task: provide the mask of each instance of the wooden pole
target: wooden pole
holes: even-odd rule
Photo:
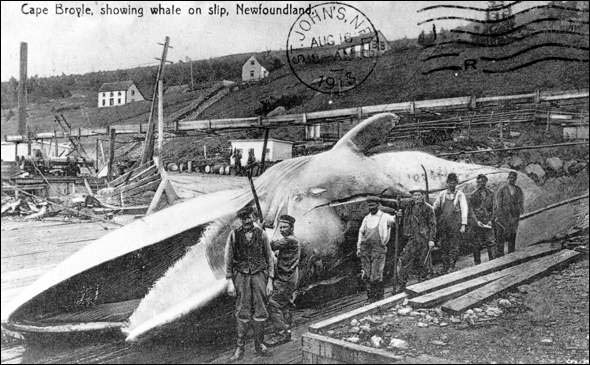
[[[140,164],[144,164],[151,160],[152,160],[154,149],[154,139],[153,141],[154,129],[153,116],[155,108],[155,104],[158,92],[158,86],[159,82],[162,78],[164,66],[166,61],[167,52],[169,47],[169,38],[170,37],[166,36],[162,54],[156,76],[156,78],[152,95],[152,101],[148,118],[148,122],[144,145],[144,147]]]
[[[265,167],[266,152],[269,135],[269,128],[265,128],[264,140],[262,150],[261,162],[261,166],[259,174],[260,174],[264,171]]]
[[[26,106],[27,102],[26,97],[27,66],[27,42],[20,42],[20,62],[18,90],[17,98],[18,108],[18,134],[23,135],[27,133],[26,118]],[[30,147],[30,141],[29,144]]]
[[[395,232],[394,246],[393,263],[393,293],[395,293],[397,289],[398,279],[398,259],[399,237],[399,232],[400,226],[399,221],[396,215],[395,223],[395,227],[396,231]],[[401,209],[401,205],[399,195],[396,200],[398,210]]]
[[[109,182],[114,176],[113,175],[113,165],[115,154],[115,147],[116,129],[114,128],[110,128],[110,144],[109,151],[108,172],[108,178]]]
[[[95,173],[98,173],[99,169],[99,138],[96,139],[95,152]]]
[[[164,132],[164,128],[163,105],[163,80],[160,79],[158,83],[158,138],[157,151],[157,155],[161,162],[162,154]]]

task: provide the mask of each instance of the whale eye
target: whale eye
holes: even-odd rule
[[[327,189],[316,187],[309,189],[309,193],[312,195],[317,196],[328,190],[325,190]]]

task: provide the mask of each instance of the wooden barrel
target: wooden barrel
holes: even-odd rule
[[[222,165],[217,164],[219,165],[214,165],[212,168],[213,173],[218,174],[222,173],[221,172]]]
[[[231,171],[231,167],[230,165],[226,165],[224,169],[224,174],[226,175],[230,175]]]
[[[206,165],[205,168],[205,173],[210,174],[211,172],[211,167],[210,165]]]

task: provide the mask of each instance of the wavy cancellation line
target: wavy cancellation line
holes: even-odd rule
[[[507,21],[512,20],[517,16],[527,13],[533,10],[542,9],[557,9],[566,10],[579,13],[588,13],[588,9],[583,9],[571,8],[558,5],[540,5],[528,8],[504,18],[498,19],[492,19],[484,20],[480,19],[463,17],[459,16],[450,16],[431,18],[417,23],[419,26],[427,23],[439,20],[464,20],[466,21],[484,24],[495,24],[502,23]]]
[[[484,56],[480,57],[481,60],[486,61],[501,61],[511,59],[520,55],[536,49],[547,47],[555,47],[588,51],[590,50],[590,48],[586,47],[570,45],[560,43],[549,42],[538,44],[518,51],[509,55],[494,57],[488,57]]]
[[[588,63],[590,60],[588,59],[573,58],[567,57],[551,56],[549,57],[545,57],[538,59],[529,61],[529,62],[505,69],[499,69],[495,70],[487,69],[483,69],[482,72],[490,74],[497,73],[502,73],[511,72],[523,68],[531,66],[540,62],[549,61],[554,61],[577,62],[581,62]]]
[[[427,49],[438,46],[452,45],[453,44],[480,47],[489,47],[489,48],[506,46],[539,34],[558,34],[569,35],[590,36],[590,33],[585,33],[566,30],[561,30],[543,29],[545,30],[540,30],[521,36],[513,36],[506,42],[495,44],[482,43],[466,39],[459,39],[459,38],[434,44],[423,46],[423,49]],[[496,35],[490,34],[483,34],[461,31],[454,32],[450,31],[454,33],[463,33],[473,35],[478,35],[492,37],[497,37]]]
[[[489,34],[455,29],[450,30],[451,33],[466,34],[474,36],[501,37],[516,32],[529,25],[546,21],[555,21],[586,25],[590,23],[586,20],[568,19],[564,19],[556,17],[549,17],[545,18],[539,18],[520,25],[503,32],[497,32]]]
[[[437,72],[444,71],[462,71],[462,66],[452,65],[451,66],[447,66],[431,69],[427,71],[422,72],[422,75],[426,75]]]
[[[488,11],[492,10],[494,11],[506,9],[523,2],[524,1],[513,1],[513,2],[503,5],[495,7],[485,8],[472,7],[459,5],[453,5],[447,4],[430,6],[417,10],[417,12],[421,12],[436,9],[442,8],[457,9],[471,10],[482,11]]]
[[[421,60],[421,61],[425,62],[430,60],[445,57],[455,57],[460,55],[460,52],[452,52],[450,53],[445,53],[429,56]]]

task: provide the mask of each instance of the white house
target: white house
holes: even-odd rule
[[[100,88],[98,92],[98,107],[109,107],[121,105],[136,101],[141,101],[145,100],[142,94],[133,81],[119,81],[121,82],[104,83]]]
[[[372,57],[383,54],[390,49],[389,43],[381,31],[378,29],[376,38],[374,33],[363,34],[351,38],[338,45],[338,51],[342,58],[351,58]]]
[[[270,65],[268,63],[259,61],[255,56],[251,56],[245,63],[242,68],[242,81],[246,82],[249,81],[255,81],[260,80],[268,76],[269,74]]]
[[[241,165],[244,166],[247,164],[248,158],[250,151],[253,151],[256,161],[261,161],[263,144],[264,144],[264,139],[239,139],[235,140],[230,140],[232,152],[237,149],[241,154]],[[265,159],[267,161],[278,161],[292,158],[292,152],[293,142],[270,138],[269,137],[267,144]],[[234,164],[233,157],[231,164]]]

